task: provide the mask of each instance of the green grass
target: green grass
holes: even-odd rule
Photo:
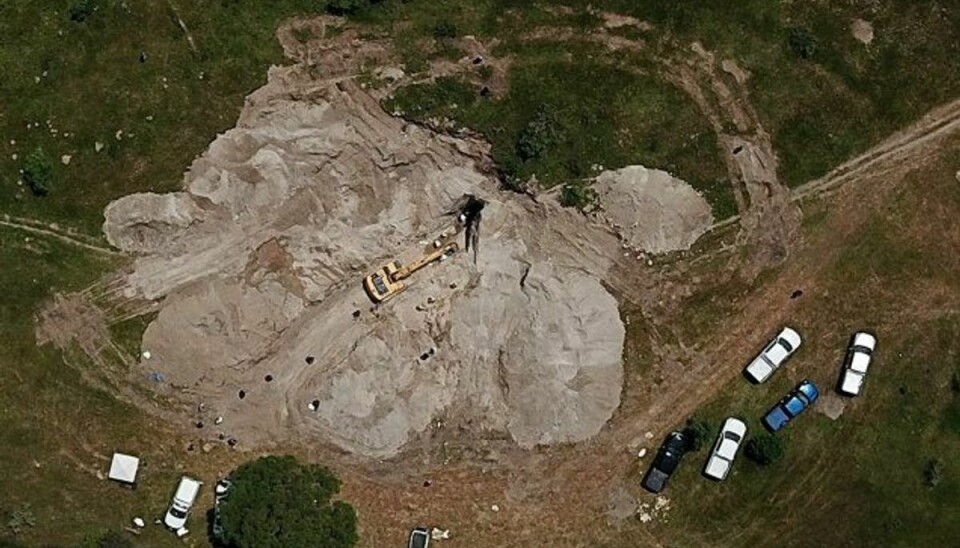
[[[723,483],[713,483],[699,476],[707,451],[689,455],[666,492],[674,507],[666,521],[646,526],[672,546],[801,546],[810,543],[805,531],[815,533],[818,544],[829,546],[948,546],[960,535],[960,515],[949,510],[960,504],[960,464],[954,456],[960,451],[960,396],[952,387],[951,377],[960,365],[960,282],[957,278],[956,235],[946,236],[941,228],[960,211],[960,192],[954,180],[956,152],[934,168],[913,174],[849,239],[822,269],[814,283],[816,290],[805,295],[788,321],[806,337],[799,353],[767,383],[754,387],[739,377],[730,380],[715,398],[696,412],[697,417],[718,423],[730,415],[746,419],[750,433],[761,432],[760,418],[800,379],[811,378],[825,395],[835,390],[843,351],[853,329],[872,328],[879,334],[879,347],[862,396],[849,402],[837,422],[811,409],[781,432],[787,446],[785,459],[765,468],[748,461],[741,451],[731,476]],[[926,484],[923,468],[930,459],[942,460],[942,481],[933,487]],[[829,216],[808,228],[813,231],[831,230]],[[812,256],[798,256],[793,260],[822,260],[826,256],[811,249]],[[924,207],[932,194],[939,197],[937,207]],[[727,294],[722,286],[717,289],[718,300]],[[628,528],[623,542],[634,538]]]
[[[635,162],[672,171],[705,193],[719,218],[731,215],[736,208],[715,143],[689,99],[657,78],[656,58],[671,57],[695,40],[726,58],[733,58],[752,75],[748,83],[750,96],[779,153],[781,178],[792,187],[819,176],[960,92],[960,10],[940,10],[936,1],[890,0],[870,10],[833,3],[777,3],[760,0],[732,3],[715,0],[696,3],[624,0],[523,2],[510,0],[486,0],[466,4],[453,0],[416,1],[387,3],[365,13],[361,20],[391,35],[414,71],[422,71],[438,48],[431,34],[439,20],[453,24],[460,34],[501,41],[494,53],[513,56],[509,95],[502,101],[478,101],[473,85],[456,94],[455,110],[445,83],[399,91],[396,102],[414,119],[440,114],[481,132],[494,144],[494,156],[505,174],[524,180],[533,174],[548,186],[585,177],[594,163],[611,169]],[[639,53],[608,53],[602,45],[577,41],[529,40],[530,34],[544,27],[568,27],[577,35],[600,28],[600,10],[632,15],[653,25],[655,30],[641,33],[647,48]],[[564,132],[541,159],[524,162],[515,153],[517,135],[541,105],[556,111]],[[789,46],[791,30],[805,28],[817,43],[811,58],[802,60]],[[873,22],[875,40],[868,47],[853,39],[849,26],[857,16]]]
[[[264,3],[224,0],[196,2],[147,2],[93,1],[99,8],[82,24],[69,20],[70,1],[32,2],[16,0],[0,3],[0,97],[4,98],[0,118],[0,213],[55,222],[99,237],[103,207],[112,199],[136,191],[163,192],[179,188],[184,170],[217,134],[233,126],[245,95],[264,81],[268,65],[283,60],[274,33],[282,18],[316,11],[323,4],[308,0],[286,0]],[[79,350],[63,355],[49,346],[35,346],[35,313],[55,292],[81,289],[115,266],[80,249],[0,226],[0,342],[0,484],[0,540],[7,536],[8,514],[29,505],[37,521],[19,537],[30,545],[71,545],[109,529],[120,530],[136,515],[150,522],[163,511],[177,475],[192,466],[167,430],[135,409],[87,385],[73,366],[86,366]],[[139,488],[134,492],[95,478],[94,470],[106,474],[108,464],[93,454],[109,455],[115,448],[143,456]],[[53,179],[48,196],[38,198],[16,183],[28,153],[41,146],[54,161]],[[141,318],[112,327],[119,343],[135,354],[145,321]],[[173,535],[150,526],[139,541],[148,547],[176,544]],[[203,538],[203,514],[196,511],[190,525],[196,539]],[[191,47],[172,10],[186,23],[197,49]],[[61,164],[61,155],[72,155],[69,165]],[[146,53],[146,63],[138,60],[141,50]],[[99,153],[94,150],[98,141],[105,146]]]

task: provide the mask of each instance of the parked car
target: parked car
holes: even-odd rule
[[[764,382],[801,346],[801,338],[798,332],[789,327],[784,327],[780,333],[762,350],[746,368],[744,374],[751,381],[759,384]]]
[[[642,483],[643,487],[653,493],[659,493],[665,488],[670,477],[676,469],[688,448],[688,441],[682,433],[675,431],[669,434],[659,449]]]
[[[705,476],[721,481],[726,478],[747,431],[746,423],[736,418],[730,417],[724,422],[715,444],[707,461],[703,472]]]
[[[869,333],[860,331],[854,334],[852,338],[846,354],[839,388],[841,393],[850,396],[858,396],[862,389],[865,377],[872,359],[872,355],[875,349],[877,340],[875,336]]]
[[[417,527],[411,531],[408,542],[408,548],[428,548],[430,539],[430,535],[427,529],[422,527]]]
[[[223,534],[223,528],[220,519],[220,504],[226,499],[233,484],[229,478],[223,478],[216,483],[214,497],[214,512],[211,530],[213,535],[216,539],[220,539]]]
[[[164,524],[169,528],[175,531],[182,529],[186,523],[187,517],[191,508],[194,503],[202,483],[199,481],[184,475],[180,481],[169,508],[164,518]]]
[[[808,380],[803,380],[772,409],[765,415],[762,422],[773,432],[779,431],[816,401],[820,395],[814,383]]]

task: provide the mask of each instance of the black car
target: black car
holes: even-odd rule
[[[411,531],[408,542],[408,548],[428,548],[430,539],[430,535],[427,529],[423,527],[417,527]]]
[[[665,488],[670,477],[676,469],[688,448],[688,441],[682,433],[675,431],[669,434],[661,446],[655,458],[642,483],[643,487],[653,493],[659,493]]]

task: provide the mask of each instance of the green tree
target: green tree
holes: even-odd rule
[[[745,448],[746,456],[757,463],[764,466],[769,465],[778,461],[782,458],[785,453],[785,444],[782,438],[770,433],[762,433],[755,436],[748,441]]]
[[[26,157],[23,169],[23,175],[24,181],[35,195],[40,196],[44,196],[48,194],[53,174],[53,166],[52,162],[41,147],[37,147]]]
[[[802,59],[811,59],[817,51],[817,40],[809,29],[802,27],[795,27],[790,30],[788,42],[793,52]]]
[[[598,198],[595,190],[582,182],[565,184],[561,189],[560,198],[561,205],[568,207],[575,207],[583,209],[596,203]]]
[[[267,456],[241,465],[231,476],[233,484],[227,498],[220,503],[219,516],[223,531],[220,541],[227,546],[237,548],[290,548],[309,547],[350,548],[357,542],[356,515],[351,505],[341,501],[330,501],[339,492],[340,482],[327,468],[319,465],[298,463],[294,457]]]
[[[714,428],[709,422],[704,420],[689,419],[683,432],[688,441],[689,449],[695,452],[700,450],[704,444],[709,442],[710,438],[713,436]]]

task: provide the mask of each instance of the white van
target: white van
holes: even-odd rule
[[[202,483],[199,481],[184,475],[180,481],[170,506],[164,518],[164,524],[169,528],[175,531],[182,529],[186,522],[189,511],[194,503]]]

